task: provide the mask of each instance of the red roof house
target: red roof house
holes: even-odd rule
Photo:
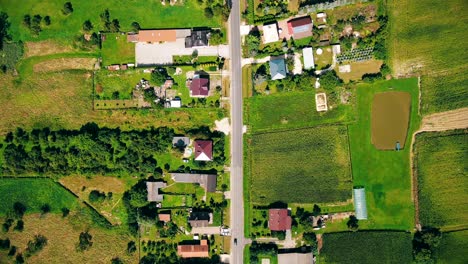
[[[209,257],[209,250],[207,240],[201,240],[199,245],[178,245],[177,251],[178,255],[182,257],[183,258],[205,258]]]
[[[312,20],[309,15],[305,17],[297,18],[288,21],[288,33],[296,39],[301,39],[303,38],[312,36],[312,29],[313,25],[312,24]]]
[[[289,213],[288,209],[270,209],[269,212],[269,229],[272,231],[283,231],[291,229],[292,219]]]
[[[195,160],[198,161],[210,161],[214,158],[213,157],[212,153],[213,145],[212,141],[208,140],[196,140],[194,141],[195,149]]]
[[[190,96],[193,97],[204,97],[208,96],[209,90],[209,79],[205,78],[197,78],[193,79],[190,85]]]

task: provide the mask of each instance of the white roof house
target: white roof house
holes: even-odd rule
[[[313,51],[313,49],[312,47],[308,47],[303,49],[303,55],[304,65],[304,69],[308,70],[309,69],[314,69],[315,67]]]
[[[268,43],[279,41],[278,29],[277,26],[276,21],[275,23],[263,25],[263,39],[265,44]]]
[[[176,100],[178,99],[174,99],[170,101],[170,107],[173,108],[180,108],[181,106],[181,101],[180,99]]]

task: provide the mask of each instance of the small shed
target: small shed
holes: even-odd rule
[[[355,188],[353,189],[354,203],[356,218],[360,220],[364,220],[367,219],[367,212],[366,201],[365,188],[361,187],[362,188]]]

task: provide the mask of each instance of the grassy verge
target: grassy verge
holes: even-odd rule
[[[248,65],[247,65],[242,68],[242,93],[244,98],[251,97],[252,95],[253,90],[252,79],[252,66]]]
[[[451,229],[455,229],[468,228],[468,216],[464,210],[468,205],[468,195],[466,188],[468,181],[466,173],[466,163],[468,155],[468,147],[465,142],[468,142],[468,131],[464,130],[450,132],[428,132],[417,135],[415,145],[415,164],[417,172],[419,198],[420,218],[422,226],[432,226]]]
[[[378,229],[387,228],[405,230],[410,230],[414,225],[414,208],[411,197],[410,150],[411,141],[413,132],[419,127],[420,119],[418,115],[418,94],[417,79],[413,78],[378,82],[373,84],[366,84],[358,85],[357,92],[358,122],[349,125],[349,132],[353,177],[353,185],[363,185],[366,189],[366,193],[369,221],[361,221],[360,226],[365,228]],[[410,124],[404,149],[400,151],[379,151],[371,144],[371,113],[372,101],[375,94],[383,91],[405,91],[411,93],[411,101]]]

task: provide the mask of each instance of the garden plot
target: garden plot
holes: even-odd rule
[[[336,58],[339,63],[346,62],[355,62],[366,61],[372,59],[373,55],[373,47],[369,47],[365,48],[359,48],[353,49],[349,51],[344,52],[336,57]]]

